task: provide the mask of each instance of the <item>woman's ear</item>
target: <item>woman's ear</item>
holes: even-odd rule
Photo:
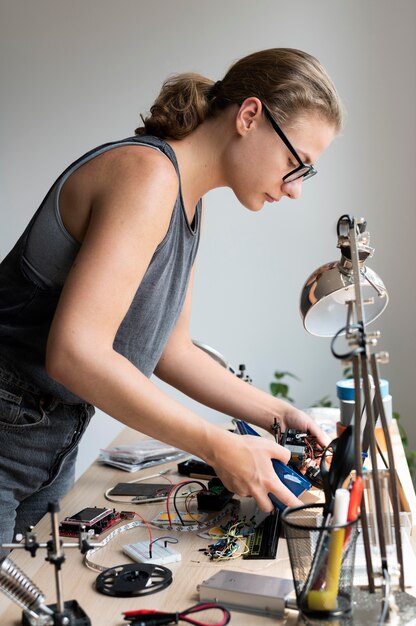
[[[262,118],[262,103],[257,97],[251,97],[244,100],[239,109],[236,118],[236,128],[239,135],[243,136],[253,128]]]

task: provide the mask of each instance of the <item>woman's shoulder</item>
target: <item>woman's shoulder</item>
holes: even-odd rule
[[[173,163],[163,152],[148,146],[127,145],[111,151],[104,156],[108,157],[103,160],[99,188],[105,190],[110,196],[136,198],[142,203],[143,198],[152,199],[156,204],[165,203],[171,209],[179,191],[179,183],[178,176]]]
[[[179,181],[173,163],[160,151],[148,146],[119,144],[113,148],[105,151],[83,165],[71,175],[62,188],[60,199],[60,208],[61,216],[66,227],[77,239],[82,239],[88,226],[93,206],[98,211],[113,211],[117,206],[117,213],[128,216],[140,207],[140,212],[154,212],[158,207],[159,217],[166,211],[166,216],[163,221],[168,220],[179,191]]]
[[[145,177],[158,178],[163,177],[166,183],[170,179],[177,184],[177,174],[172,160],[161,150],[150,144],[138,143],[125,143],[119,144],[97,156],[94,160],[97,169],[101,169],[106,179],[116,177],[117,180],[126,179],[132,174],[135,179],[144,179]]]
[[[65,187],[83,191],[92,196],[99,196],[103,193],[119,194],[128,189],[132,193],[141,193],[148,191],[163,193],[164,195],[177,194],[179,187],[178,177],[173,163],[163,152],[151,146],[138,143],[116,143],[87,162],[77,169],[66,182]]]

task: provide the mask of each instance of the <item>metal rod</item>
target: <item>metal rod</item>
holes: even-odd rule
[[[383,297],[385,294],[385,292],[376,285],[374,281],[371,280],[368,276],[366,272],[362,271],[361,274],[364,279],[372,286],[377,293],[379,297]]]
[[[361,434],[361,387],[360,364],[360,356],[357,352],[353,357],[352,361],[353,365],[355,402],[354,419],[354,424],[355,468],[357,475],[362,476],[362,457]],[[369,532],[368,520],[366,506],[364,497],[362,497],[361,506],[361,523],[366,561],[366,565],[369,590],[370,593],[375,593],[374,571],[373,570]]]
[[[57,504],[49,505],[51,515],[52,541],[53,556],[52,554],[51,559],[55,567],[55,575],[56,591],[58,612],[62,614],[65,608],[64,603],[61,570],[61,564],[64,558],[59,536],[59,529],[58,514],[59,507]]]
[[[400,567],[399,579],[399,583],[401,591],[405,591],[403,550],[402,549],[400,517],[400,505],[399,492],[397,482],[397,476],[392,443],[381,394],[380,383],[377,360],[375,355],[372,355],[371,360],[372,375],[375,383],[376,397],[380,419],[386,444],[390,475],[391,496],[394,522],[397,560]]]
[[[382,505],[379,475],[377,461],[377,453],[375,439],[374,426],[370,434],[369,445],[372,468],[373,487],[375,503],[377,525],[380,553],[382,570],[388,570],[387,561],[386,543],[382,513]],[[366,408],[367,418],[375,427],[373,416],[369,378],[367,355],[362,352],[361,359],[363,378],[363,384]]]
[[[359,354],[354,355],[352,360],[353,366],[355,402],[354,417],[354,441],[355,463],[355,468],[357,475],[362,475],[362,459],[361,436],[361,396],[360,365]]]
[[[364,308],[362,303],[361,284],[361,274],[359,266],[359,258],[357,241],[356,230],[356,223],[355,219],[352,219],[352,223],[349,227],[349,233],[352,265],[355,290],[355,299],[358,323],[362,323],[364,329],[365,320],[364,315]]]
[[[376,589],[374,579],[374,573],[372,563],[371,546],[369,536],[369,530],[367,512],[365,500],[364,495],[362,498],[360,516],[361,522],[361,526],[363,534],[364,547],[366,560],[366,565],[368,581],[369,589],[369,593],[375,593]]]

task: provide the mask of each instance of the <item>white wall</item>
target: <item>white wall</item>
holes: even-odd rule
[[[192,328],[194,337],[219,349],[234,365],[244,361],[257,386],[267,389],[275,369],[289,369],[302,379],[290,387],[298,405],[304,406],[329,393],[334,398],[335,381],[340,377],[341,367],[330,355],[328,340],[311,337],[303,331],[298,312],[299,291],[306,277],[321,263],[338,258],[335,230],[337,218],[346,212],[367,217],[376,253],[370,264],[383,277],[390,291],[390,305],[377,326],[382,332],[381,346],[391,353],[391,364],[382,369],[383,376],[390,379],[394,403],[415,442],[413,391],[415,336],[413,328],[415,290],[409,287],[416,219],[413,198],[416,129],[415,116],[416,4],[411,0],[361,0],[288,3],[282,0],[210,0],[143,0],[36,0],[0,0],[1,165],[0,170],[1,218],[0,257],[7,253],[57,174],[83,151],[100,143],[132,134],[141,112],[149,108],[164,78],[174,72],[197,71],[219,80],[232,61],[257,49],[281,46],[298,47],[313,53],[326,65],[342,96],[348,113],[345,130],[319,162],[320,175],[304,185],[304,197],[294,204],[288,200],[253,215],[240,206],[227,189],[208,194],[204,240],[200,249]],[[82,445],[78,473],[117,432],[119,424],[98,413]],[[216,419],[212,412],[200,409],[205,416]]]

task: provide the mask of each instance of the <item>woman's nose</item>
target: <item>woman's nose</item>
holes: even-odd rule
[[[282,190],[283,194],[292,199],[297,199],[301,196],[302,190],[302,186],[303,178],[301,177],[289,182],[283,182],[282,186]]]

